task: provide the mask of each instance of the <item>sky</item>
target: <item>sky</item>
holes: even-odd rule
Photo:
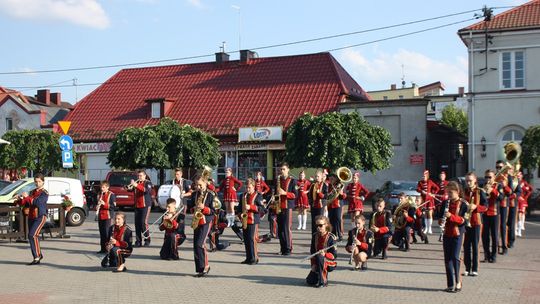
[[[349,0],[345,1],[301,0],[293,1],[273,0],[21,0],[0,0],[0,24],[5,42],[0,51],[0,86],[16,89],[27,95],[35,95],[39,87],[50,88],[51,92],[60,92],[64,101],[76,103],[121,69],[134,66],[41,73],[37,71],[114,65],[209,55],[204,57],[142,65],[150,66],[214,61],[213,54],[219,51],[225,41],[225,51],[231,54],[231,60],[238,59],[237,49],[249,49],[367,30],[473,10],[477,11],[419,23],[298,44],[257,50],[259,57],[272,57],[329,51],[366,91],[389,89],[390,84],[401,84],[403,77],[408,87],[414,82],[420,86],[440,80],[446,87],[446,93],[456,93],[459,86],[467,87],[467,49],[456,34],[458,30],[483,19],[473,19],[475,13],[480,14],[482,6],[494,7],[495,15],[527,1],[517,0],[391,1],[385,0],[373,1]],[[439,26],[444,27],[394,39],[370,43],[375,41]],[[8,74],[14,72],[26,72],[23,74]],[[352,45],[359,46],[340,49]]]

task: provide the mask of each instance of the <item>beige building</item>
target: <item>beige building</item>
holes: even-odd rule
[[[469,130],[469,169],[482,174],[485,169],[494,168],[496,160],[503,158],[502,146],[511,141],[520,142],[527,128],[540,124],[540,0],[535,0],[460,30],[458,34],[467,47],[469,55],[469,84],[470,92],[468,96]],[[536,188],[540,185],[539,173],[537,169],[531,175]]]

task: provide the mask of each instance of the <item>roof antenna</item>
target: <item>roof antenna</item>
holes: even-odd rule
[[[401,65],[402,71],[402,76],[401,81],[402,79],[401,85],[402,83],[402,88],[405,88],[405,84],[406,84],[405,80],[404,65],[404,64]]]
[[[222,44],[222,46],[220,46],[220,52],[225,53],[226,41],[223,41]]]

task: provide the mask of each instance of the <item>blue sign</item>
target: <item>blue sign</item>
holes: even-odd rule
[[[63,168],[73,168],[73,153],[70,149],[69,151],[62,151],[62,160]]]
[[[63,151],[70,151],[73,147],[73,141],[71,137],[67,135],[64,135],[60,137],[59,143],[62,150]]]

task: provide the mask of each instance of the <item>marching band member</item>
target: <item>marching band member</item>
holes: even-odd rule
[[[100,240],[101,250],[97,253],[106,253],[106,246],[109,240],[108,237],[108,230],[112,223],[111,223],[114,218],[115,198],[115,194],[109,191],[110,184],[106,181],[101,181],[101,191],[100,198],[98,202],[97,210],[98,214],[98,226],[100,234]]]
[[[426,203],[427,214],[426,219],[426,228],[425,230],[426,234],[432,234],[433,212],[435,208],[435,195],[439,192],[439,188],[433,181],[429,179],[429,170],[424,170],[423,178],[420,182],[419,180],[416,191],[420,193],[422,197],[422,201]]]
[[[483,216],[482,223],[483,221],[482,234],[482,241],[484,252],[484,262],[495,263],[496,261],[498,236],[499,208],[499,203],[504,197],[502,185],[495,182],[495,173],[491,170],[486,170],[485,175],[486,184],[483,190],[487,196],[488,202],[487,209]]]
[[[443,241],[443,246],[445,267],[447,280],[447,285],[446,292],[459,292],[462,288],[462,283],[460,271],[460,255],[465,229],[465,221],[464,217],[467,211],[467,203],[460,198],[460,185],[452,181],[448,183],[447,188],[449,199],[445,201],[444,206],[441,210],[439,224],[444,228]]]
[[[255,191],[260,194],[263,198],[263,200],[270,191],[271,190],[269,186],[266,183],[263,178],[262,172],[260,171],[259,170],[256,174],[255,185]]]
[[[330,223],[333,228],[332,233],[337,236],[339,243],[342,239],[342,235],[341,210],[341,200],[346,198],[347,196],[343,191],[343,187],[340,188],[342,185],[335,174],[330,174],[329,177],[330,183],[329,183],[327,199],[328,199],[327,205],[328,209],[328,216]]]
[[[346,191],[348,203],[349,203],[348,208],[348,213],[350,213],[353,224],[355,224],[355,219],[357,215],[363,214],[363,204],[365,200],[369,193],[368,189],[364,185],[360,183],[360,173],[356,172],[353,176],[353,181],[347,186]]]
[[[223,198],[225,205],[227,213],[228,227],[230,227],[234,224],[235,216],[234,212],[234,208],[238,202],[237,194],[236,190],[242,187],[242,182],[235,178],[232,174],[232,168],[226,168],[225,172],[226,176],[222,181],[216,192],[223,192]]]
[[[289,176],[289,166],[287,163],[283,163],[280,168],[281,174],[278,178],[277,183],[277,193],[279,196],[279,202],[275,202],[279,205],[280,211],[277,215],[278,236],[280,241],[280,254],[285,255],[290,255],[293,249],[292,240],[292,233],[291,229],[292,221],[292,210],[294,207],[294,201],[297,195],[295,187],[295,182],[293,178]]]
[[[337,238],[330,232],[332,228],[328,218],[324,216],[318,216],[316,219],[317,232],[312,235],[310,254],[319,253],[311,258],[311,270],[306,279],[307,284],[314,287],[325,287],[328,283],[328,272],[332,271],[336,268],[337,252],[336,248],[334,246]]]
[[[258,228],[260,221],[259,214],[259,210],[263,208],[261,195],[255,191],[255,181],[248,177],[246,184],[247,191],[243,195],[242,201],[239,207],[240,220],[242,223],[242,227],[244,243],[246,255],[246,259],[240,263],[250,265],[257,264],[259,261],[257,245],[258,232]]]
[[[400,195],[400,204],[396,209],[394,214],[395,218],[394,225],[395,228],[392,240],[393,244],[403,251],[410,251],[410,245],[411,231],[415,222],[414,215],[415,215],[414,210],[410,205],[410,203],[402,192]]]
[[[428,237],[424,229],[423,225],[425,218],[425,204],[423,204],[421,196],[416,196],[415,199],[415,206],[417,207],[411,207],[414,211],[415,216],[413,228],[413,243],[417,243],[417,240],[415,236],[415,233],[419,235],[421,239],[425,244],[429,243]]]
[[[193,180],[196,192],[191,197],[191,199],[188,204],[188,208],[193,212],[193,221],[192,226],[194,229],[193,245],[196,277],[202,277],[208,274],[210,270],[210,265],[209,267],[206,246],[206,242],[214,217],[214,206],[213,204],[214,196],[213,192],[208,191],[207,186],[207,176],[197,175]]]
[[[185,199],[189,198],[192,194],[193,190],[192,189],[192,185],[191,181],[183,178],[183,172],[181,168],[176,168],[175,171],[175,178],[172,183],[178,187],[179,187],[182,198]],[[186,212],[186,210],[184,210],[184,215]]]
[[[516,234],[520,237],[522,236],[522,230],[525,230],[525,221],[526,209],[528,206],[528,200],[532,192],[532,188],[530,184],[523,178],[522,172],[518,172],[517,176],[521,190],[521,194],[518,199],[518,217],[517,230]]]
[[[370,228],[374,233],[375,239],[373,251],[373,254],[376,258],[382,251],[382,259],[387,259],[387,252],[390,239],[392,235],[391,227],[392,229],[392,219],[390,211],[385,210],[385,202],[383,198],[379,198],[375,204],[376,210],[373,214],[370,223]]]
[[[306,230],[307,216],[307,211],[309,208],[309,203],[307,194],[308,194],[311,183],[305,177],[305,172],[301,171],[299,174],[299,179],[296,184],[297,189],[298,193],[295,204],[298,211],[298,225],[297,230]]]
[[[448,198],[447,190],[446,189],[448,182],[446,179],[446,173],[445,171],[441,171],[439,175],[439,182],[437,185],[439,188],[439,190],[436,195],[440,200],[441,201],[447,200]]]
[[[279,204],[279,201],[273,201],[272,204],[268,205],[267,210],[268,208],[268,215],[269,229],[271,238],[278,238],[277,227],[278,227],[277,218],[277,204]]]
[[[357,215],[354,219],[356,227],[350,230],[348,234],[348,240],[346,246],[346,250],[351,253],[354,260],[355,270],[367,270],[367,260],[371,257],[372,251],[373,241],[374,235],[372,231],[365,229],[365,219],[363,215]]]
[[[464,275],[477,276],[478,274],[478,252],[480,233],[482,227],[481,216],[487,209],[488,204],[486,199],[485,192],[481,191],[477,186],[477,175],[473,172],[469,172],[465,177],[467,188],[465,191],[465,195],[464,199],[469,203],[468,208],[469,212],[467,213],[468,223],[465,228],[464,245],[464,261],[466,270]]]
[[[509,197],[509,204],[507,225],[508,233],[508,248],[513,248],[516,236],[516,224],[518,213],[517,215],[518,203],[518,199],[521,195],[522,190],[518,180],[517,176],[514,176],[514,169],[510,168],[508,171],[508,184],[512,191],[511,195]]]
[[[324,211],[325,204],[324,200],[327,194],[327,185],[325,182],[322,170],[317,170],[316,175],[315,182],[311,184],[311,186],[308,194],[309,204],[310,202],[311,219],[312,233],[318,232],[315,223],[316,216],[323,215]]]
[[[226,216],[226,211],[222,209],[215,209],[215,214],[213,222],[210,229],[209,237],[208,242],[209,240],[210,251],[213,252],[217,250],[222,250],[226,249],[230,245],[228,241],[221,241],[220,238],[226,228],[228,228],[228,224]],[[242,224],[238,225],[239,221],[235,220],[234,224],[230,227],[239,239],[244,243],[243,231],[242,233],[241,225]]]
[[[185,229],[185,217],[183,213],[177,215],[176,204],[176,200],[173,198],[167,198],[166,204],[167,214],[163,218],[161,225],[159,226],[159,230],[164,231],[164,241],[160,251],[160,258],[166,260],[179,260],[178,247],[186,240]]]
[[[507,174],[500,174],[496,181],[502,184],[502,198],[499,205],[499,225],[500,245],[501,249],[500,254],[505,255],[507,252],[508,246],[507,239],[508,241],[507,230],[507,226],[509,206],[509,198],[512,193],[511,184]],[[498,160],[496,164],[497,173],[504,168],[504,161]]]
[[[47,203],[49,195],[47,191],[44,188],[44,174],[39,173],[34,176],[34,183],[36,188],[29,193],[23,192],[20,197],[17,197],[16,204],[23,207],[23,211],[26,215],[26,209],[28,212],[28,225],[29,229],[28,234],[28,238],[33,258],[32,262],[31,262],[26,265],[34,265],[39,264],[43,257],[39,241],[39,235],[47,219]]]
[[[152,205],[152,183],[147,178],[146,172],[140,169],[137,173],[138,180],[136,181],[132,180],[127,190],[134,192],[135,208],[135,226],[136,238],[135,247],[140,247],[142,244],[142,233],[145,232],[144,238],[145,236],[144,247],[150,246],[151,240],[149,236],[148,221]]]
[[[114,224],[109,227],[108,235],[109,237],[109,241],[107,245],[107,250],[108,254],[102,259],[101,265],[103,268],[110,267],[118,267],[112,272],[123,272],[127,271],[125,264],[125,259],[131,255],[132,251],[132,232],[125,222],[125,215],[123,212],[119,212],[115,215]]]

